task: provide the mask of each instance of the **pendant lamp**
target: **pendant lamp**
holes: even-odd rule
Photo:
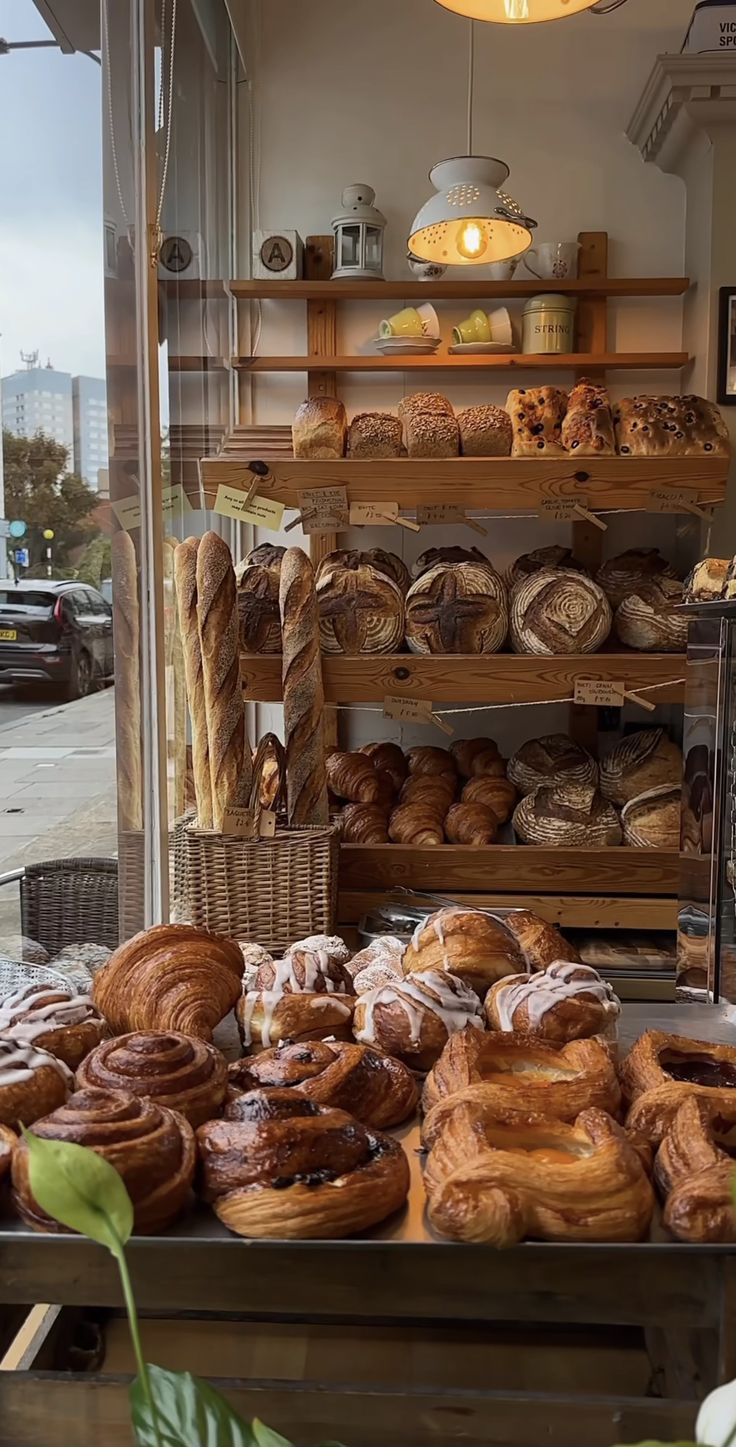
[[[597,14],[605,14],[621,7],[626,0],[579,0],[436,0],[444,8],[471,19],[500,24],[530,24],[561,19],[589,9]]]

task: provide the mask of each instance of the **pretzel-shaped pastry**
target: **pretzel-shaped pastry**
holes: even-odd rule
[[[585,1107],[597,1107],[613,1115],[619,1111],[621,1096],[616,1074],[608,1050],[596,1040],[574,1041],[560,1048],[530,1037],[465,1030],[451,1038],[425,1083],[422,1102],[426,1115],[423,1131],[424,1140],[432,1145],[455,1099],[483,1102],[499,1122],[523,1113],[572,1122]]]
[[[443,1235],[456,1240],[487,1243],[497,1247],[509,1247],[527,1236],[553,1241],[637,1241],[647,1233],[655,1198],[638,1154],[618,1125],[604,1112],[593,1108],[582,1111],[572,1124],[531,1116],[499,1124],[492,1101],[467,1095],[453,1098],[427,1161],[425,1179],[430,1223]]]
[[[74,994],[72,989],[27,985],[4,998],[0,1004],[0,1034],[28,1045],[35,1045],[57,1057],[74,1070],[84,1058],[108,1033],[106,1023],[87,995]]]
[[[130,1033],[104,1041],[84,1060],[77,1073],[77,1087],[127,1091],[135,1096],[154,1100],[158,1104],[180,1112],[194,1127],[220,1113],[227,1089],[227,1067],[224,1057],[215,1047],[197,1038],[171,1031],[166,1033],[147,1031]]]
[[[239,1236],[314,1239],[346,1236],[376,1224],[402,1206],[409,1191],[409,1163],[398,1141],[366,1128],[345,1112],[317,1105],[294,1089],[255,1089],[229,1104],[227,1120],[209,1122],[198,1129],[197,1140],[201,1164],[201,1192],[222,1222]]]
[[[411,1072],[403,1063],[368,1046],[335,1041],[312,1041],[288,1044],[231,1064],[228,1070],[230,1101],[245,1092],[261,1087],[293,1087],[317,1104],[347,1111],[363,1124],[376,1129],[385,1129],[399,1124],[414,1112],[418,1101],[418,1090]],[[230,1118],[229,1108],[225,1107],[225,1117]]]
[[[638,1039],[622,1063],[620,1072],[624,1093],[631,1104],[625,1125],[655,1143],[661,1142],[681,1104],[690,1097],[695,1097],[714,1107],[724,1126],[736,1124],[736,1048],[699,1041],[659,1031],[648,1031]]]
[[[678,1108],[659,1148],[655,1162],[655,1181],[665,1200],[664,1223],[677,1239],[690,1242],[716,1242],[731,1243],[736,1241],[736,1217],[733,1204],[733,1152],[736,1147],[736,1126],[722,1128],[718,1108],[691,1095]]]

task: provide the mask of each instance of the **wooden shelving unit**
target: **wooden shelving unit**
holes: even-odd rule
[[[426,356],[401,355],[397,356],[368,355],[284,356],[234,356],[230,361],[234,369],[253,373],[330,371],[335,373],[382,372],[463,371],[518,372],[572,370],[585,373],[590,370],[620,371],[667,370],[683,368],[691,360],[686,352],[656,352],[596,353],[554,354],[554,355],[511,353],[475,355],[453,355],[442,353]],[[181,358],[182,361],[200,361],[195,358]]]
[[[381,282],[360,280],[352,281],[310,280],[284,281],[240,280],[218,283],[192,282],[188,283],[166,282],[168,289],[183,285],[193,288],[205,285],[226,288],[236,300],[349,301],[378,301],[400,299],[429,301],[442,300],[470,300],[483,297],[514,300],[530,298],[545,290],[552,290],[557,294],[583,298],[672,297],[684,295],[691,285],[687,277],[648,278],[619,278],[590,276],[564,282],[544,283],[532,277],[507,281],[493,281],[480,278],[469,280],[443,279],[429,283],[400,278]]]
[[[414,846],[390,845],[342,845],[340,887],[350,889],[406,887],[433,890],[445,894],[460,890],[471,892],[503,889],[513,893],[534,890],[540,894],[553,893],[620,895],[676,895],[679,877],[679,854],[652,849],[620,848],[543,848],[516,844],[473,847],[458,845]]]

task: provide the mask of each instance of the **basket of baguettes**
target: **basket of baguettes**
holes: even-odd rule
[[[258,938],[270,948],[281,950],[295,936],[333,929],[337,898],[338,832],[329,819],[323,731],[323,697],[313,574],[309,560],[300,549],[290,549],[284,559],[279,583],[283,641],[284,747],[269,734],[253,756],[247,734],[239,661],[239,632],[235,575],[228,546],[217,534],[210,532],[182,543],[175,550],[174,571],[192,737],[192,766],[196,813],[177,822],[174,843],[174,899],[177,918],[240,939]],[[261,826],[266,810],[275,817],[270,835]]]

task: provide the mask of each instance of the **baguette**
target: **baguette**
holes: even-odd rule
[[[201,652],[206,725],[208,739],[212,796],[213,828],[222,833],[225,812],[229,807],[248,805],[252,779],[252,761],[250,747],[246,736],[244,706],[241,692],[235,574],[228,545],[215,532],[206,532],[199,543],[196,565],[197,612]]]
[[[324,825],[328,823],[328,803],[323,730],[324,700],[319,642],[319,628],[314,573],[309,559],[300,548],[291,548],[286,553],[282,564],[280,582],[280,611],[283,637],[282,662],[288,821],[291,826]]]
[[[213,823],[212,792],[202,659],[197,612],[197,557],[200,543],[196,537],[190,537],[176,547],[174,558],[174,569],[179,627],[183,653],[187,695],[192,729],[192,763],[198,826],[203,829],[212,829]]]
[[[140,622],[136,555],[134,544],[128,532],[120,531],[113,535],[111,545],[114,585],[114,640],[115,650],[118,805],[120,830],[139,831],[143,828],[142,759],[140,670]]]

